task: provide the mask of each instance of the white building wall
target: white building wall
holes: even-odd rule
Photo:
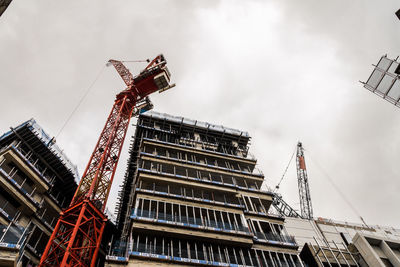
[[[319,244],[324,244],[323,238],[321,234],[314,221],[307,220],[299,218],[285,218],[285,227],[289,235],[295,236],[296,241],[299,246],[299,251],[301,251],[305,243],[316,245],[315,238]]]

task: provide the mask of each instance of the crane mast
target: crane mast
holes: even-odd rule
[[[301,213],[301,217],[307,219],[313,219],[313,212],[309,187],[308,178],[305,162],[304,155],[304,149],[301,142],[298,142],[297,147],[297,155],[296,159],[297,171],[298,184],[299,194]]]
[[[40,266],[52,266],[56,267],[77,266],[84,267],[89,266],[94,267],[96,262],[98,252],[107,219],[104,212],[123,144],[131,117],[152,107],[148,95],[157,91],[162,92],[173,87],[170,83],[170,74],[166,66],[166,61],[163,55],[159,55],[139,74],[134,77],[121,61],[109,60],[108,65],[112,64],[128,87],[117,95],[110,113],[76,191],[69,207],[60,213],[60,217],[48,242],[40,262]]]

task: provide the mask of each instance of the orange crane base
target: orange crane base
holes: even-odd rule
[[[52,266],[56,267],[63,266],[95,266],[96,261],[99,248],[99,244],[101,240],[107,219],[100,210],[98,210],[88,199],[73,206],[62,212],[50,239],[59,241],[50,243],[50,247],[48,248],[49,254],[47,255],[46,262],[41,263],[47,266]],[[82,244],[78,247],[73,244]]]

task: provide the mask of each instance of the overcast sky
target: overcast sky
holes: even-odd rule
[[[151,58],[163,52],[177,88],[152,97],[156,111],[187,117],[248,131],[252,137],[251,149],[265,175],[268,186],[275,188],[299,139],[306,150],[306,161],[315,216],[360,223],[359,218],[329,182],[328,175],[368,223],[400,227],[398,207],[400,200],[400,110],[366,90],[358,81],[366,81],[372,71],[372,65],[386,52],[390,58],[400,54],[400,22],[393,13],[400,7],[399,1],[346,1],[290,0],[264,1],[206,0],[146,1],[100,1],[96,0],[68,1],[41,0],[33,1],[14,0],[0,19],[0,133],[33,117],[51,135],[56,135],[89,86],[109,59],[133,60]],[[124,88],[124,84],[113,68],[105,68],[85,100],[57,139],[57,143],[77,166],[82,174],[112,105],[116,93]],[[293,207],[298,208],[297,178],[293,162],[281,185],[280,193]],[[108,206],[114,209],[118,187],[124,175],[130,138],[135,128],[131,126],[127,137]],[[145,66],[138,64],[128,64],[129,69],[135,74]]]

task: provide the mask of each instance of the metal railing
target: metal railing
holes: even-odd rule
[[[11,221],[15,218],[18,212],[17,208],[15,207],[8,201],[1,196],[0,197],[0,212],[5,216]]]
[[[213,149],[213,146],[208,143],[203,144],[202,146],[202,142],[197,141],[197,142],[191,139],[178,139],[174,142],[170,141],[162,140],[159,138],[152,138],[144,137],[143,139],[145,140],[154,141],[162,143],[176,145],[174,146],[187,147],[196,148],[196,144],[200,144],[203,151],[204,150],[208,151],[221,155],[226,155],[237,158],[242,158],[246,159],[255,160],[254,158],[248,156],[248,148],[247,146],[245,150],[241,149],[239,151],[243,156],[238,155],[227,152],[229,151],[223,152],[221,152],[216,149],[217,148]]]
[[[182,195],[181,193],[177,194],[172,193],[168,193],[167,187],[164,188],[156,188],[155,190],[151,189],[136,188],[136,191],[139,192],[141,191],[155,194],[160,195],[186,199],[192,200],[209,203],[213,203],[221,205],[228,206],[244,208],[244,205],[240,204],[238,200],[237,199],[235,204],[233,199],[231,202],[214,200],[210,198],[204,198],[188,196]]]
[[[0,238],[0,244],[5,243],[6,247],[14,247],[18,244],[19,244],[23,236],[25,228],[18,226],[13,223],[9,224],[11,225],[0,225],[0,233],[2,233],[1,237]],[[13,245],[15,246],[7,246],[8,245]]]
[[[246,226],[226,223],[220,221],[210,220],[203,220],[200,218],[196,218],[188,216],[175,216],[161,212],[150,211],[148,210],[137,209],[136,216],[137,219],[144,218],[153,219],[158,220],[179,223],[189,226],[192,225],[204,227],[221,229],[223,231],[229,231],[242,232],[249,233],[249,229]],[[135,215],[132,216],[135,217]]]
[[[189,159],[181,159],[176,156],[176,157],[169,155],[161,155],[153,153],[145,152],[141,152],[141,154],[155,157],[165,159],[181,162],[188,164],[192,164],[201,166],[206,167],[210,167],[218,170],[231,171],[237,173],[254,175],[263,176],[263,173],[259,168],[255,167],[252,171],[245,168],[241,169],[235,168],[232,166],[229,168],[225,166],[221,166],[210,162],[204,163],[206,162],[187,160]]]
[[[47,225],[51,228],[54,228],[58,218],[50,214],[50,212],[46,209],[48,208],[42,208],[37,212],[37,216]]]
[[[251,187],[246,187],[235,184],[234,182],[230,183],[224,182],[226,181],[221,182],[214,180],[210,180],[203,177],[196,177],[189,175],[179,175],[172,172],[167,172],[159,170],[156,169],[156,168],[146,167],[142,167],[138,168],[139,171],[144,171],[152,173],[162,174],[176,177],[189,179],[191,180],[200,181],[208,183],[222,185],[232,187],[240,188],[240,189],[253,191],[260,192],[269,192],[267,191],[266,191]]]

